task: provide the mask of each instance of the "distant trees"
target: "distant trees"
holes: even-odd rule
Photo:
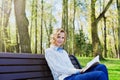
[[[36,53],[36,54],[40,53],[44,53],[44,49],[50,46],[50,33],[51,35],[53,29],[57,27],[61,27],[64,28],[67,33],[67,39],[66,43],[64,47],[68,52],[68,53],[81,56],[92,56],[101,55],[101,58],[108,57],[119,57],[120,53],[120,40],[119,42],[120,36],[120,28],[119,30],[120,21],[119,19],[120,9],[119,5],[120,1],[118,0],[68,0],[64,0],[60,1],[54,0],[14,0],[13,4],[12,5],[12,0],[1,0],[0,7],[0,51],[3,52],[15,52]],[[14,18],[14,16],[16,21],[15,23]]]

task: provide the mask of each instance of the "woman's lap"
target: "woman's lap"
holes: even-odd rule
[[[88,73],[86,72],[96,71],[100,71],[104,72],[107,78],[107,80],[108,80],[108,72],[106,66],[103,64],[99,64],[97,65],[92,67],[85,72]]]
[[[102,64],[99,64],[95,66],[86,71],[86,72],[82,74],[80,73],[74,74],[64,79],[65,80],[108,80],[108,75],[106,66]]]
[[[84,73],[82,74],[78,73],[73,75],[66,78],[64,79],[67,80],[107,80],[107,78],[105,76],[104,72],[100,71],[93,71],[91,72]]]

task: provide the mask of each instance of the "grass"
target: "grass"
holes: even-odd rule
[[[120,80],[119,75],[120,77],[120,60],[116,59],[105,59],[107,60],[102,60],[100,61],[101,63],[106,65],[108,69],[109,76],[109,80]],[[88,61],[89,62],[92,58],[90,57],[77,57],[77,58],[82,66],[82,67],[86,65]]]

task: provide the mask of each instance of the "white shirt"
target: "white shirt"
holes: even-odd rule
[[[62,49],[59,49],[58,47],[51,45],[53,46],[49,46],[51,47],[45,50],[45,58],[47,61],[48,65],[50,68],[52,72],[52,74],[54,78],[54,80],[65,80],[63,79],[73,74],[80,72],[80,69],[76,69],[73,64],[72,64],[70,59],[66,51]]]

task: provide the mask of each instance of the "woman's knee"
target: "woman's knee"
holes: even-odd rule
[[[97,80],[107,80],[107,78],[106,74],[102,71],[98,71],[98,73]]]
[[[98,64],[96,67],[96,69],[107,69],[105,65],[103,64]]]
[[[103,67],[107,67],[103,64],[99,64],[99,66]]]
[[[107,67],[103,64],[97,64],[97,66],[103,67]]]

